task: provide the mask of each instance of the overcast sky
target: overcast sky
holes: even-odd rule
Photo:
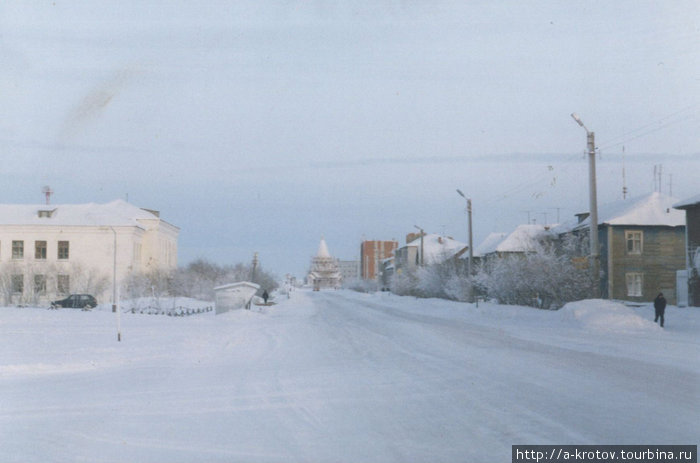
[[[302,276],[323,234],[333,255],[345,259],[358,257],[360,239],[402,239],[416,225],[466,241],[464,201],[454,190],[460,188],[474,199],[475,240],[530,220],[551,222],[587,208],[587,165],[584,157],[585,133],[568,115],[575,110],[596,134],[599,158],[599,203],[621,198],[623,145],[630,194],[639,195],[653,191],[653,165],[664,164],[664,191],[680,198],[700,193],[700,1],[663,1],[500,2],[356,1],[223,2],[57,1],[3,1],[0,5],[0,196],[5,203],[39,203],[44,184],[54,188],[53,203],[107,202],[120,197],[142,207],[161,210],[163,218],[181,228],[179,257],[182,264],[201,256],[222,263],[248,262],[257,251],[264,267],[280,275],[290,272]]]

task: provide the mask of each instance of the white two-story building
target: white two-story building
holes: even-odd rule
[[[177,243],[179,228],[162,220],[159,212],[137,207],[120,199],[106,204],[24,205],[0,204],[0,304],[41,304],[71,293],[90,293],[97,297],[98,302],[111,302],[113,280],[119,285],[130,273],[174,269],[177,265]]]

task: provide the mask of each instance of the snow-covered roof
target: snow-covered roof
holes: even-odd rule
[[[513,232],[509,234],[499,242],[494,236],[493,242],[490,248],[484,249],[483,255],[495,252],[529,252],[533,251],[541,240],[552,235],[550,228],[542,225],[534,224],[524,224],[517,227]]]
[[[675,198],[656,191],[650,194],[625,200],[620,200],[600,206],[598,212],[598,224],[619,225],[660,226],[685,226],[685,213],[674,208],[674,204],[679,201]],[[575,228],[589,227],[590,222],[590,216],[574,227]]]
[[[324,238],[322,237],[320,241],[320,242],[316,257],[323,258],[330,258],[331,256]]]
[[[467,245],[452,238],[443,236],[436,234],[425,234],[423,237],[423,243],[424,261],[427,265],[443,262],[447,259],[466,249]],[[421,240],[419,235],[405,246],[415,246],[420,247]]]
[[[148,211],[121,200],[116,200],[105,204],[90,203],[84,204],[63,204],[57,205],[35,204],[31,205],[11,204],[0,204],[0,225],[41,225],[74,226],[141,226],[138,220],[159,219],[158,215],[152,211]]]
[[[683,209],[687,208],[691,206],[695,206],[700,204],[700,194],[699,194],[681,201],[673,205],[673,207],[679,209]]]
[[[475,248],[473,255],[476,256],[482,256],[496,251],[496,247],[509,235],[504,232],[491,232],[486,238],[479,246]]]

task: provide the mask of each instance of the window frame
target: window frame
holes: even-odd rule
[[[57,244],[57,260],[69,260],[70,256],[70,242],[68,241],[58,241]]]
[[[16,260],[20,260],[24,259],[24,240],[12,240],[12,259]]]
[[[47,241],[43,240],[35,240],[35,260],[46,260],[47,258],[47,251],[48,245]],[[40,247],[41,243],[43,243],[43,247]]]
[[[625,274],[626,284],[627,297],[643,297],[644,279],[644,274],[640,272],[628,272]]]
[[[39,294],[42,295],[46,294],[47,290],[47,278],[45,274],[34,274],[34,288],[35,294]]]
[[[58,274],[56,279],[57,289],[57,293],[63,295],[70,294],[70,274]]]
[[[644,234],[642,230],[625,230],[625,247],[627,255],[639,255],[643,254],[644,244]],[[630,251],[630,243],[632,248]]]
[[[11,277],[11,289],[13,294],[24,294],[24,274],[13,274]]]

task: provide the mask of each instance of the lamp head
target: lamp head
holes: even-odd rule
[[[459,189],[456,190],[458,194],[466,199],[466,197],[463,192]]]
[[[583,123],[578,114],[574,112],[574,113],[571,114],[571,116],[579,125],[580,126],[585,128],[584,124]]]

